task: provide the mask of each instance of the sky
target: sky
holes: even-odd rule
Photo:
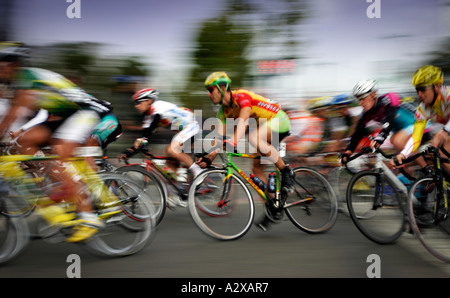
[[[448,35],[450,0],[306,0],[310,9],[309,17],[297,28],[302,44],[298,52],[302,58],[297,64],[296,72],[288,76],[275,77],[264,86],[276,93],[282,89],[294,96],[305,96],[322,92],[348,92],[358,80],[372,77],[379,80],[380,87],[409,86],[410,79],[396,75],[399,70],[409,71],[420,66],[432,49]],[[126,1],[80,0],[81,18],[68,18],[66,11],[73,0],[15,0],[14,29],[16,39],[31,44],[42,44],[65,41],[92,41],[106,44],[105,52],[120,54],[135,54],[147,57],[160,71],[160,76],[168,76],[189,65],[188,56],[196,29],[202,21],[219,15],[224,1],[220,0],[132,0]],[[381,18],[368,18],[367,11],[369,6],[377,4]],[[265,4],[270,0],[254,0]]]

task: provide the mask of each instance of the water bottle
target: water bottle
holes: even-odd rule
[[[272,173],[269,174],[268,185],[268,191],[271,193],[275,193],[276,191],[276,174],[272,172]]]
[[[267,187],[265,183],[258,177],[253,174],[252,175],[251,173],[250,178],[262,191],[265,191],[266,187]]]

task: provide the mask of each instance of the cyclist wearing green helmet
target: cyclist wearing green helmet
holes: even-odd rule
[[[209,93],[209,97],[213,103],[221,105],[217,115],[219,122],[218,133],[224,137],[226,134],[226,123],[227,119],[234,119],[236,124],[233,136],[228,140],[223,141],[235,148],[237,143],[245,134],[249,125],[249,119],[252,118],[256,120],[257,125],[256,129],[249,129],[248,135],[250,144],[256,148],[258,153],[269,158],[281,172],[282,179],[281,186],[285,191],[291,191],[294,183],[294,172],[284,163],[277,150],[273,145],[277,138],[280,141],[285,137],[289,135],[290,123],[288,116],[277,103],[253,92],[241,89],[233,91],[231,89],[231,80],[225,72],[214,72],[209,75],[205,81],[205,86]],[[265,165],[255,158],[253,165],[253,173],[267,183],[267,179],[264,172]],[[216,156],[219,150],[217,149],[209,154],[206,159],[201,159],[198,163],[203,167],[207,164],[202,161],[211,162]],[[268,226],[259,224],[260,229],[267,230]]]

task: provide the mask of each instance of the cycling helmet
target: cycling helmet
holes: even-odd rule
[[[342,95],[338,95],[332,98],[330,102],[330,105],[334,106],[338,106],[349,105],[353,104],[353,99],[352,97],[347,95],[348,94],[340,94]]]
[[[364,80],[359,82],[354,86],[353,91],[353,95],[357,98],[358,98],[362,96],[366,96],[372,92],[377,90],[376,87],[376,81],[372,79],[368,79],[370,80]]]
[[[159,93],[156,89],[146,88],[138,91],[133,95],[132,99],[135,103],[139,103],[143,101],[145,101],[149,99],[153,99],[155,102],[158,98]]]
[[[16,61],[20,60],[29,56],[29,49],[24,47],[22,43],[12,42],[1,42],[0,45],[0,61]]]
[[[328,107],[329,106],[332,99],[332,97],[326,96],[322,97],[320,97],[312,99],[307,103],[307,110],[311,112],[324,108]]]
[[[413,74],[412,81],[412,85],[415,87],[424,87],[434,85],[439,85],[443,83],[443,73],[441,69],[441,68],[434,66],[430,65],[426,65],[426,66],[421,67]]]
[[[219,86],[225,86],[227,91],[228,90],[231,83],[231,80],[228,75],[224,72],[220,71],[221,72],[214,72],[209,75],[205,81],[205,88],[208,89],[212,87],[212,86],[216,86],[219,91],[221,95],[221,96],[220,102],[221,104],[225,94],[223,92]]]
[[[207,89],[213,86],[219,87],[217,86],[221,85],[225,85],[228,90],[228,88],[231,82],[231,80],[228,75],[224,72],[214,72],[210,74],[205,81],[205,88]]]

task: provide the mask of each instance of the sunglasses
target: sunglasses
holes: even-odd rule
[[[417,87],[415,88],[417,93],[421,92],[425,92],[427,89],[431,87],[432,86],[423,86],[421,87]]]
[[[207,92],[212,93],[213,92],[215,88],[214,87],[210,87],[206,89],[209,91]]]
[[[371,96],[372,93],[369,93],[369,94],[361,96],[357,98],[359,102],[363,101]]]

